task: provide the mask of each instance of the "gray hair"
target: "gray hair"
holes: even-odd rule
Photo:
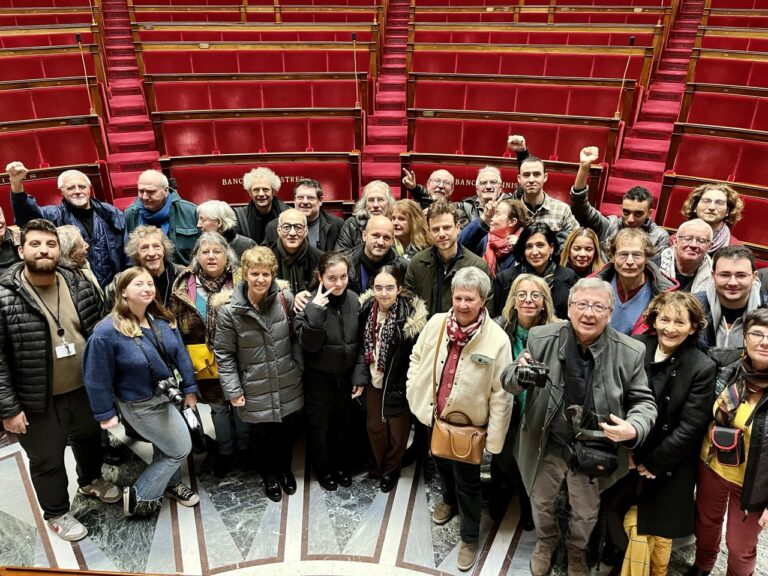
[[[124,251],[134,266],[140,266],[138,253],[139,245],[142,239],[148,236],[159,235],[164,249],[164,260],[166,264],[170,264],[175,250],[174,244],[159,227],[148,225],[139,225],[128,236]]]
[[[576,293],[583,290],[601,290],[606,292],[609,297],[609,305],[611,309],[613,308],[615,303],[614,292],[611,284],[604,280],[596,277],[586,277],[578,280],[575,285],[571,289],[568,298],[568,304],[570,305],[573,301]]]
[[[477,176],[478,180],[480,175],[480,174],[487,171],[494,172],[497,176],[500,182],[504,182],[500,171],[497,167],[486,165],[478,171]]]
[[[161,189],[168,190],[170,186],[168,178],[161,172],[157,170],[150,169],[146,170],[139,175],[139,180],[146,176],[151,176],[155,180],[157,184]]]
[[[452,292],[458,289],[476,290],[480,297],[486,301],[491,290],[491,281],[488,275],[480,269],[474,266],[470,266],[462,268],[456,272],[451,282],[451,288]]]
[[[227,259],[227,267],[233,269],[240,264],[236,255],[229,245],[226,239],[219,232],[204,232],[198,238],[193,248],[190,258],[190,265],[189,267],[193,274],[197,275],[201,272],[201,267],[198,258],[198,253],[205,244],[212,244],[217,245],[224,249]]]
[[[65,181],[72,178],[77,177],[81,177],[85,179],[89,186],[92,186],[91,182],[87,175],[82,172],[78,170],[66,170],[59,175],[57,181],[57,187],[59,190],[63,189]]]
[[[237,222],[235,212],[226,202],[218,200],[210,200],[202,203],[198,206],[198,215],[205,214],[208,218],[221,221],[220,231],[225,232],[235,228]]]
[[[70,256],[78,238],[82,238],[80,231],[75,225],[63,225],[56,228],[59,236],[60,254],[60,263],[67,266],[76,267],[75,263],[71,260]]]
[[[369,217],[370,215],[367,210],[366,203],[368,195],[371,190],[379,188],[385,190],[387,198],[387,209],[384,214],[389,213],[395,202],[390,186],[385,182],[381,180],[373,180],[364,187],[363,194],[356,204],[352,215],[359,217]]]
[[[710,241],[713,239],[713,231],[711,227],[703,220],[699,218],[695,218],[690,220],[684,221],[678,228],[677,233],[678,235],[682,232],[684,228],[688,227],[694,224],[699,224],[704,226],[707,230],[707,236]]]
[[[250,193],[254,180],[258,178],[265,178],[267,179],[272,190],[275,194],[279,191],[282,183],[280,179],[275,172],[268,168],[264,167],[257,167],[244,175],[243,180],[243,186],[246,191]]]

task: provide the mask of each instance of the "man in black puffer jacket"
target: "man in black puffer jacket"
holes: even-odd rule
[[[32,482],[49,527],[65,540],[78,541],[87,535],[87,530],[69,511],[68,483],[64,455],[67,444],[71,445],[78,467],[79,493],[109,503],[118,501],[122,496],[117,487],[101,479],[102,453],[99,427],[92,414],[84,388],[81,362],[86,340],[101,317],[101,302],[92,284],[66,268],[58,267],[60,252],[56,228],[49,220],[36,219],[28,222],[21,235],[21,255],[24,262],[13,265],[0,279],[0,417],[6,430],[18,435],[19,441],[29,457]]]

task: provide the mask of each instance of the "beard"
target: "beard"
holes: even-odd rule
[[[31,272],[35,274],[54,274],[59,261],[55,259],[44,260],[30,259],[25,259],[25,267]]]

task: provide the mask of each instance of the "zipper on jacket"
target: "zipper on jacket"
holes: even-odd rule
[[[383,423],[387,422],[387,421],[384,415],[384,410],[386,389],[388,382],[389,375],[391,374],[392,362],[390,362],[387,373],[386,371],[382,391],[381,414],[381,419]],[[402,337],[400,333],[400,329],[399,324],[397,327],[398,331],[399,341],[402,342]]]

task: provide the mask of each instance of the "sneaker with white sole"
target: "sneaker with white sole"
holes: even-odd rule
[[[72,542],[81,540],[88,535],[88,529],[69,512],[60,516],[48,519],[47,524],[61,539]]]
[[[123,512],[126,517],[137,517],[144,518],[153,515],[160,511],[162,504],[160,500],[148,501],[138,501],[135,490],[133,486],[128,486],[123,489],[122,499],[123,501]]]
[[[477,558],[478,546],[478,542],[468,543],[461,540],[457,558],[457,567],[460,571],[465,572],[471,569]]]
[[[166,496],[175,500],[180,504],[186,507],[192,507],[198,504],[200,499],[197,493],[187,486],[182,483],[180,483],[175,486],[166,488],[164,494]]]
[[[78,488],[78,493],[82,495],[97,498],[104,503],[116,503],[122,499],[122,494],[119,488],[114,484],[99,478],[94,480],[91,484]]]

